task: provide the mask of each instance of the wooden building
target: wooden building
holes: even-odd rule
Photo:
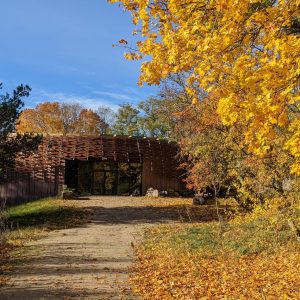
[[[174,143],[148,138],[134,138],[123,136],[107,136],[91,137],[69,136],[49,136],[44,138],[37,151],[27,156],[21,153],[17,159],[14,171],[10,174],[7,182],[0,186],[0,199],[5,200],[8,205],[49,196],[56,196],[66,187],[73,189],[82,195],[92,194],[97,195],[128,195],[134,193],[145,194],[149,187],[160,190],[171,190],[183,193],[186,191],[183,181],[182,173],[179,169],[179,162],[176,158],[178,151],[178,146]]]

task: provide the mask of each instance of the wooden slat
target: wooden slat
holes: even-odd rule
[[[41,196],[50,196],[60,191],[64,183],[65,160],[79,160],[100,159],[111,161],[123,162],[142,163],[143,168],[142,173],[142,189],[144,194],[149,187],[152,187],[160,190],[169,189],[185,189],[180,177],[182,172],[178,169],[179,163],[175,157],[178,152],[178,146],[174,143],[170,143],[147,138],[132,138],[121,136],[114,137],[112,136],[82,137],[76,136],[48,136],[44,138],[37,151],[28,155],[21,154],[17,157],[15,168],[11,174],[15,174],[10,184],[5,184],[0,187],[0,199],[21,199],[31,199]]]

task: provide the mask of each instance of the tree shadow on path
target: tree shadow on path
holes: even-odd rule
[[[101,207],[97,206],[89,208],[91,213],[91,222],[96,223],[109,225],[122,224],[139,224],[143,223],[147,224],[158,223],[168,223],[181,222],[186,223],[205,222],[218,221],[218,215],[215,206],[211,205],[200,206],[182,205],[174,205],[172,206],[131,206],[109,207]],[[218,212],[222,215],[225,213],[226,207],[221,205]]]

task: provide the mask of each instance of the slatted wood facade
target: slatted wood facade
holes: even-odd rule
[[[65,175],[65,160],[82,160],[97,159],[105,161],[142,163],[142,192],[144,195],[149,187],[161,190],[166,190],[171,189],[177,191],[185,189],[182,179],[182,172],[178,170],[179,163],[176,157],[178,152],[178,148],[176,144],[154,139],[146,138],[132,138],[121,136],[114,137],[110,136],[89,137],[69,136],[49,136],[44,138],[37,151],[29,156],[21,154],[17,157],[15,170],[10,174],[8,183],[4,184],[0,186],[0,199],[5,199],[8,204],[13,204],[43,197],[59,195],[63,187]]]

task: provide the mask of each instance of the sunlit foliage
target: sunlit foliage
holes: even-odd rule
[[[29,132],[45,134],[64,134],[87,135],[96,135],[105,133],[108,126],[99,116],[99,115],[90,109],[85,109],[80,105],[75,103],[73,104],[68,104],[56,102],[45,102],[40,104],[34,109],[25,109],[20,115],[16,128],[19,133],[27,133]]]
[[[126,10],[132,13],[134,24],[138,27],[133,33],[141,36],[141,40],[137,43],[137,51],[131,51],[124,56],[129,59],[145,59],[142,65],[140,83],[159,84],[162,79],[174,73],[190,72],[186,82],[186,90],[192,98],[195,105],[199,100],[194,88],[201,86],[207,93],[214,91],[219,97],[217,110],[223,124],[228,125],[243,124],[241,134],[249,150],[253,153],[262,157],[271,153],[282,128],[290,132],[281,141],[281,148],[287,149],[294,159],[290,166],[291,172],[300,174],[300,144],[299,89],[300,17],[299,0],[238,0],[234,1],[216,0],[212,1],[202,0],[111,0],[111,2],[122,2]],[[123,39],[121,44],[127,46]]]

